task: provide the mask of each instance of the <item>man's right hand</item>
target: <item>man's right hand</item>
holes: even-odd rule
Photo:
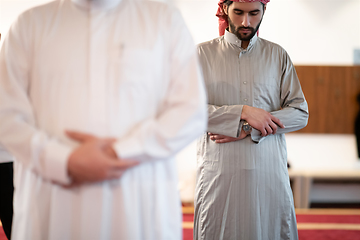
[[[266,136],[270,134],[275,134],[277,130],[278,126],[282,128],[286,128],[285,127],[281,121],[277,118],[272,115],[268,112],[262,109],[245,105],[244,105],[241,116],[241,119],[243,119],[247,121],[252,127],[260,131],[261,132],[261,136]]]
[[[75,149],[71,154],[68,161],[68,172],[73,181],[73,184],[77,184],[89,182],[96,182],[113,179],[120,178],[126,170],[139,164],[139,162],[122,160],[117,157],[115,152],[112,148],[112,144],[116,141],[112,138],[100,138],[87,134],[78,132],[68,131],[65,133],[73,140],[80,142],[80,146]]]

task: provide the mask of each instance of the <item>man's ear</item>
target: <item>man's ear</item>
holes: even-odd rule
[[[228,5],[224,4],[223,5],[223,11],[227,16],[228,14]]]
[[[265,13],[267,5],[266,3],[264,6],[264,13]]]

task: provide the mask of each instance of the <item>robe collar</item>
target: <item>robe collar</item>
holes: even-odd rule
[[[225,31],[224,38],[226,41],[237,46],[242,49],[241,45],[242,41],[239,39],[238,38],[235,34],[231,33],[226,29]],[[257,40],[258,38],[256,33],[250,40],[248,47],[244,50],[250,50],[253,46]]]
[[[109,10],[119,5],[122,0],[71,0],[73,3],[81,8],[88,10],[94,11],[103,10]]]

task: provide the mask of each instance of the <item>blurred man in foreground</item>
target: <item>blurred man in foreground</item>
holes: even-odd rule
[[[13,24],[1,50],[0,59],[0,141],[16,157],[15,166],[14,222],[12,236],[13,240],[87,239],[152,239],[157,240],[182,239],[180,202],[177,187],[177,174],[173,155],[205,131],[206,121],[205,92],[198,68],[196,51],[191,37],[179,12],[168,4],[134,0],[58,0],[26,11]]]

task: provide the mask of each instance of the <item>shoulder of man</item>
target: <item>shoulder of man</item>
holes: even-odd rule
[[[258,37],[258,42],[264,47],[270,48],[279,52],[279,53],[286,54],[287,54],[286,50],[281,46],[278,44],[268,40]]]
[[[13,23],[12,26],[15,25],[15,26],[22,25],[28,26],[32,24],[40,24],[44,22],[42,21],[47,21],[50,17],[54,16],[58,8],[62,1],[53,1],[32,7],[24,11],[20,14],[18,16]]]
[[[132,4],[133,5],[137,5],[138,7],[139,8],[145,11],[151,10],[170,14],[174,11],[179,11],[177,7],[173,4],[168,2],[157,1],[151,0],[125,0],[128,2]]]
[[[26,10],[21,14],[18,16],[25,16],[38,15],[36,16],[43,14],[49,15],[50,14],[54,11],[58,10],[59,6],[59,4],[60,6],[62,1],[53,1],[45,3],[44,3],[30,8]]]
[[[222,42],[223,38],[223,36],[221,36],[216,38],[215,38],[211,40],[204,42],[198,44],[197,46],[199,50],[202,49],[212,48],[218,45]]]

